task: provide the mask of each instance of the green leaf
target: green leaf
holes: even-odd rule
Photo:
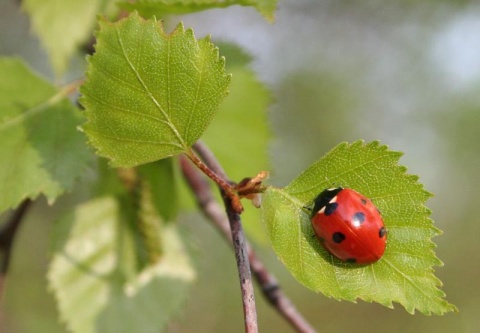
[[[120,3],[121,7],[130,11],[137,10],[143,17],[149,17],[154,16],[163,17],[169,14],[186,14],[216,8],[223,8],[235,5],[248,6],[253,6],[270,22],[274,21],[274,16],[277,4],[277,0],[226,0],[222,1],[216,0],[138,0],[134,2],[126,2]]]
[[[88,202],[78,207],[75,212],[56,224],[54,230],[54,251],[53,258],[48,274],[50,286],[56,296],[61,317],[72,331],[85,333],[94,332],[111,333],[134,332],[159,332],[179,309],[186,297],[195,275],[188,257],[174,224],[165,225],[161,230],[161,236],[163,252],[161,260],[137,272],[135,245],[135,236],[125,213],[124,206],[115,199],[108,197]]]
[[[224,59],[218,57],[218,51],[208,38],[196,40],[192,30],[184,30],[181,23],[170,35],[164,32],[161,23],[151,20],[144,20],[135,13],[115,23],[100,21],[100,29],[97,35],[96,53],[89,59],[89,67],[86,82],[81,90],[83,95],[82,102],[86,109],[87,122],[83,127],[89,138],[90,143],[97,148],[99,154],[109,158],[113,166],[131,167],[160,159],[187,151],[193,143],[199,139],[213,118],[220,103],[226,95],[230,77],[225,74]]]
[[[96,15],[100,8],[101,0],[86,0],[82,1],[74,0],[26,0],[22,2],[23,8],[28,14],[31,20],[33,29],[39,37],[48,54],[49,54],[52,65],[57,76],[61,75],[67,67],[69,61],[80,44],[88,39],[94,26]]]
[[[296,279],[309,288],[330,297],[354,301],[359,298],[370,302],[374,301],[389,307],[393,307],[392,302],[399,302],[408,312],[413,313],[416,309],[425,314],[442,314],[449,311],[455,311],[456,307],[443,300],[445,294],[438,288],[442,283],[433,275],[433,266],[443,265],[433,251],[435,245],[430,239],[441,232],[433,226],[429,217],[430,211],[423,205],[430,196],[417,181],[417,176],[405,174],[406,168],[397,164],[402,153],[391,151],[375,142],[367,144],[359,141],[352,144],[342,143],[306,170],[283,189],[270,187],[264,195],[263,210],[263,217],[270,239],[277,254]],[[341,262],[327,253],[315,237],[308,214],[303,207],[312,203],[313,199],[324,189],[333,186],[340,186],[352,188],[372,199],[381,212],[388,231],[387,249],[381,260],[373,264],[361,266]]]
[[[83,136],[76,128],[81,123],[81,117],[78,111],[65,96],[65,92],[59,90],[32,72],[20,60],[5,58],[0,58],[0,133],[0,148],[2,155],[0,162],[0,211],[14,207],[26,198],[35,198],[38,194],[43,193],[51,203],[63,192],[72,188],[75,179],[80,175],[91,156]]]

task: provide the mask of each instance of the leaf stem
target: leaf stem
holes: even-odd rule
[[[86,80],[82,79],[78,79],[68,83],[61,87],[60,92],[63,97],[69,96],[71,94],[75,93],[78,89],[84,82]]]
[[[217,165],[216,170],[213,170],[206,164],[196,155],[194,151],[190,149],[185,152],[186,156],[204,173],[211,179],[214,181],[230,200],[233,208],[235,212],[239,214],[243,212],[243,207],[240,201],[239,197],[231,183],[227,181],[225,173],[221,167],[216,162],[213,164]],[[202,153],[204,152],[203,143],[198,142],[194,145],[194,149]],[[210,157],[208,153],[203,157],[211,162],[213,155]]]
[[[260,286],[264,296],[268,301],[291,325],[297,332],[308,333],[314,333],[315,329],[305,320],[281,289],[277,282],[275,277],[270,273],[246,240],[246,247],[252,273],[257,282]],[[205,178],[183,158],[180,161],[182,171],[192,191],[194,192],[198,205],[203,213],[214,225],[219,230],[226,240],[232,245],[232,237],[228,221],[220,205],[215,199],[211,190]]]

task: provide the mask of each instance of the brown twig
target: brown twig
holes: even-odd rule
[[[245,333],[254,333],[258,332],[258,325],[255,299],[246,241],[241,223],[239,212],[235,207],[231,196],[219,185],[226,210],[228,221],[230,225],[230,232],[236,260],[240,283],[245,324]],[[195,144],[194,149],[200,154],[209,170],[211,170],[225,182],[229,183],[225,173],[212,154],[208,155],[208,150],[204,157],[205,150],[201,144]],[[182,166],[188,165],[183,159]],[[236,197],[239,203],[238,196],[234,196]]]
[[[31,202],[29,199],[25,199],[20,205],[12,214],[6,222],[2,226],[0,230],[0,254],[1,258],[0,265],[0,299],[2,298],[6,276],[9,266],[11,257],[11,253],[14,239],[19,226]]]
[[[304,319],[281,289],[273,275],[269,273],[267,269],[250,246],[246,241],[246,249],[250,263],[250,267],[265,297],[269,302],[292,326],[296,331],[306,333],[313,333],[317,331]],[[181,164],[184,175],[196,197],[198,204],[202,211],[208,218],[231,244],[232,240],[228,221],[221,207],[215,199],[205,178],[183,158]],[[206,163],[211,163],[214,157],[206,147],[200,143],[195,146]],[[218,163],[214,162],[217,164],[215,172],[223,177],[226,175]]]
[[[234,208],[230,197],[229,197],[222,191],[223,200],[225,205],[231,232],[234,249],[238,270],[242,297],[242,301],[245,319],[245,333],[254,333],[258,332],[258,325],[255,298],[249,259],[246,240],[241,222],[240,216]]]

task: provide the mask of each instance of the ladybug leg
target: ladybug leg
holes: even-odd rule
[[[303,205],[301,209],[308,215],[310,216],[311,215],[313,210],[313,206],[311,205]]]

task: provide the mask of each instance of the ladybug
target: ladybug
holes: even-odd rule
[[[359,193],[351,189],[339,187],[337,188],[327,189],[320,193],[314,201],[311,213],[311,222],[316,235],[325,249],[339,259],[347,263],[366,264],[376,262],[383,256],[386,247],[387,237],[387,232],[383,220],[379,211],[371,201]]]

